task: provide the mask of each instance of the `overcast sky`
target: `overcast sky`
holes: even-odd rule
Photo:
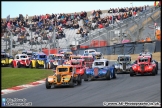
[[[19,16],[19,14],[23,14],[24,17],[27,13],[29,15],[27,16],[40,15],[44,14],[61,13],[69,13],[85,11],[99,10],[97,9],[103,10],[107,10],[111,8],[131,7],[133,5],[134,6],[154,5],[154,1],[149,1],[137,2],[133,1],[132,5],[131,3],[131,1],[129,2],[127,1],[126,3],[125,1],[121,2],[116,1],[116,2],[105,1],[97,2],[86,2],[76,1],[70,2],[66,1],[58,2],[54,1],[44,2],[40,1],[42,2],[19,2],[21,1],[15,2],[17,1],[12,2],[2,1],[1,4],[1,13],[2,18],[6,18],[9,14],[11,18],[14,18]]]

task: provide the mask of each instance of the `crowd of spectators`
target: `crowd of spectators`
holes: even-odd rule
[[[25,18],[22,14],[19,14],[19,17],[5,20],[1,19],[1,38],[6,32],[8,37],[10,34],[6,28],[7,28],[12,32],[13,36],[17,36],[17,42],[20,42],[20,44],[26,43],[28,40],[30,45],[31,44],[38,43],[42,44],[44,42],[41,40],[50,40],[52,36],[49,36],[49,33],[54,31],[54,27],[55,29],[56,35],[55,39],[60,39],[66,37],[66,34],[64,33],[64,29],[78,29],[78,30],[77,34],[81,34],[81,37],[88,37],[88,34],[90,30],[94,30],[98,28],[102,28],[107,27],[111,24],[114,24],[116,20],[118,22],[132,16],[137,16],[139,12],[143,12],[149,8],[149,6],[143,6],[145,7],[121,8],[113,8],[109,10],[108,11],[108,15],[102,18],[101,17],[102,12],[101,10],[93,11],[92,12],[90,17],[87,16],[87,12],[83,11],[80,13],[64,14],[66,13],[55,14],[37,15],[33,16],[31,20],[29,20],[29,16],[26,14]],[[35,34],[32,34],[32,38],[29,40],[26,38],[31,35],[29,31],[31,31]],[[82,21],[84,25],[80,26],[78,23],[78,21]],[[38,41],[38,37],[41,37],[40,41]]]
[[[133,7],[127,8],[129,7],[121,8],[113,8],[108,10],[108,12],[107,16],[106,16],[102,18],[101,17],[102,11],[100,10],[93,10],[91,14],[90,18],[84,18],[83,21],[84,22],[83,26],[78,29],[77,34],[81,34],[81,37],[85,37],[88,35],[86,35],[90,30],[94,30],[98,28],[100,29],[103,28],[107,27],[111,24],[114,24],[115,22],[119,22],[123,20],[133,16],[133,17],[138,16],[138,13],[141,12],[142,12],[148,9],[150,7],[148,6],[145,6],[141,7]]]

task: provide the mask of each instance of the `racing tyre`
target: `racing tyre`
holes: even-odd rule
[[[73,77],[71,77],[69,84],[70,87],[74,87],[74,84]]]
[[[86,73],[85,71],[83,77],[84,77],[84,81],[88,81],[88,79]]]
[[[156,62],[156,68],[158,72],[158,62]]]
[[[22,67],[21,66],[20,62],[18,62],[17,65],[18,68]]]
[[[110,76],[110,71],[108,70],[106,74],[106,80],[110,80],[111,79]]]
[[[11,63],[11,67],[14,68],[14,65],[12,61]]]
[[[113,74],[113,75],[114,80],[117,76],[117,72],[115,68],[114,67]]]
[[[81,75],[81,79],[84,79],[85,70],[83,75]]]
[[[130,68],[130,75],[131,77],[134,76],[134,72],[132,68]]]
[[[33,68],[32,64],[32,60],[29,65],[29,68],[33,69],[31,68]]]
[[[154,68],[152,72],[152,75],[155,76],[156,74],[156,69]]]
[[[51,87],[50,83],[48,82],[48,78],[46,78],[46,89],[50,89]]]
[[[77,81],[79,86],[80,85],[82,84],[82,79],[80,75],[78,75]]]
[[[44,63],[44,69],[47,69],[47,63]]]
[[[48,64],[50,65],[50,69],[53,69],[54,67],[53,63],[51,62]]]
[[[37,60],[36,63],[36,68],[39,68],[39,65]]]

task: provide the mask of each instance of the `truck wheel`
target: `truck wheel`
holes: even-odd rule
[[[70,87],[74,87],[74,84],[73,77],[71,77],[69,84]]]
[[[84,77],[84,81],[88,81],[88,79],[86,73],[85,71],[83,77]]]
[[[36,63],[36,68],[39,68],[39,65],[37,60]]]
[[[44,63],[44,69],[47,69],[47,63]]]
[[[48,82],[48,78],[46,78],[46,89],[50,89],[51,87],[50,83]]]
[[[114,80],[117,76],[117,71],[114,67],[113,74],[113,75]]]
[[[156,62],[156,67],[158,72],[158,62]]]
[[[77,79],[78,85],[81,85],[82,83],[82,79],[80,75],[78,75]]]
[[[154,68],[152,72],[152,75],[155,76],[156,74],[156,69]]]
[[[33,68],[32,64],[32,60],[29,65],[29,68],[33,69],[31,68]]]
[[[132,68],[130,68],[130,75],[131,77],[134,76],[134,72]]]
[[[81,79],[84,79],[84,73],[82,76],[81,74]],[[85,73],[85,71],[83,72]]]
[[[14,68],[14,64],[15,63],[11,62],[11,67]]]
[[[50,63],[50,69],[53,69],[54,67],[53,63],[51,61]]]
[[[110,76],[110,71],[108,70],[106,74],[106,80],[110,80],[111,79]]]
[[[21,66],[21,65],[19,61],[18,60],[17,67],[20,68]]]

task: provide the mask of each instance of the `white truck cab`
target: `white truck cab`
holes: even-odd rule
[[[96,50],[92,49],[87,49],[89,50],[84,50],[84,54],[91,54],[96,52]]]

